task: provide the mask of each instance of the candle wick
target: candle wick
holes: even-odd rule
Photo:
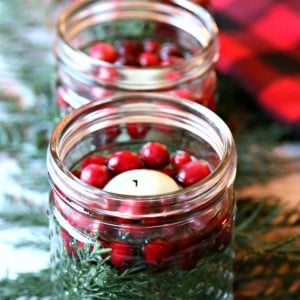
[[[133,179],[133,183],[134,181],[136,188],[138,185],[138,180],[137,179]]]

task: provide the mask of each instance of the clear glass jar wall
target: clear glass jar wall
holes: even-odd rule
[[[214,110],[216,101],[217,80],[214,67],[219,55],[219,47],[217,35],[217,27],[212,17],[206,10],[190,1],[168,1],[164,3],[155,0],[147,1],[124,0],[120,1],[93,0],[71,5],[61,13],[57,26],[57,37],[54,49],[57,60],[57,102],[61,112],[64,113],[92,100],[121,92],[160,92],[189,99],[202,104]],[[100,42],[104,42],[110,46],[105,45],[104,55],[99,55],[99,46],[94,46]]]
[[[233,299],[232,292],[233,275],[232,264],[234,255],[232,243],[235,213],[235,201],[233,195],[233,185],[236,169],[236,151],[232,136],[228,128],[218,116],[208,109],[193,102],[158,94],[136,94],[118,95],[102,100],[96,100],[71,112],[56,127],[51,138],[47,159],[47,163],[52,190],[50,198],[50,219],[51,259],[54,282],[58,299],[204,299]],[[195,160],[205,161],[211,166],[211,173],[202,180],[172,192],[145,196],[127,196],[122,194],[123,190],[112,193],[90,185],[78,178],[77,172],[85,158],[97,154],[107,157],[119,151],[128,150],[138,153],[143,145],[152,142],[165,144],[171,154],[182,152],[189,153]],[[142,131],[131,131],[132,127],[147,129]]]
[[[192,2],[196,4],[206,8],[207,9],[209,9],[211,5],[211,1],[209,0],[189,0]],[[66,2],[71,3],[78,3],[83,1],[85,0],[69,0]],[[160,2],[168,3],[171,1],[169,0],[164,0]]]

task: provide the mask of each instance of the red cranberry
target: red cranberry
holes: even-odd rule
[[[195,160],[187,163],[182,166],[178,171],[177,176],[176,176],[178,181],[184,186],[189,186],[193,184],[198,182],[208,176],[211,172],[210,168],[207,162],[200,160]]]
[[[76,177],[80,179],[81,174],[81,170],[75,169],[70,172]]]
[[[205,106],[213,111],[215,111],[216,107],[216,101],[215,96],[213,92],[209,92],[201,96],[201,98],[197,100],[198,99],[195,99],[196,101]]]
[[[188,229],[181,232],[176,232],[176,233],[173,238],[174,239],[175,237],[176,241],[176,245],[177,249],[182,250],[186,249],[187,248],[196,243],[196,237],[193,233],[192,230],[188,230]]]
[[[81,249],[85,247],[85,244],[82,242],[75,240],[66,230],[62,229],[60,231],[60,235],[63,242],[64,247],[67,252],[70,256],[72,256],[76,255],[76,249]]]
[[[114,153],[108,157],[107,165],[110,170],[116,174],[130,170],[134,169],[138,169],[142,167],[141,161],[138,155],[134,152],[127,150],[121,150]]]
[[[144,52],[140,54],[138,60],[140,65],[144,67],[148,67],[157,66],[160,64],[160,60],[158,56],[154,53],[153,53]]]
[[[62,213],[70,224],[74,227],[80,231],[86,231],[90,233],[93,233],[98,232],[99,225],[99,221],[94,219],[90,216],[74,209],[70,206],[65,203],[65,202],[61,201],[60,203],[60,207],[62,211]]]
[[[140,155],[141,158],[147,167],[155,169],[160,169],[165,167],[169,164],[170,160],[170,157],[169,152],[166,146],[160,143],[156,142],[148,142],[141,148]]]
[[[120,267],[128,267],[134,258],[134,248],[126,242],[118,241],[119,242],[114,242],[110,244],[111,252],[110,251],[111,261],[115,266]]]
[[[181,88],[174,90],[170,91],[170,95],[177,97],[178,97],[190,100],[195,100],[195,97],[192,91],[188,88]]]
[[[66,209],[64,207],[64,215],[70,224],[78,230],[86,230],[87,227],[92,227],[94,226],[89,224],[93,221],[90,218],[83,214],[69,207],[70,208]]]
[[[182,73],[176,70],[177,71],[171,71],[167,73],[164,75],[165,79],[170,80],[175,80],[181,77],[183,75],[181,75]],[[160,64],[163,66],[169,65],[171,64],[166,64],[163,62]],[[174,96],[176,96],[175,93]]]
[[[174,169],[178,169],[182,167],[185,164],[193,160],[192,155],[187,152],[183,151],[179,151],[177,152],[171,156],[171,162],[172,166]]]
[[[103,188],[110,179],[110,175],[108,170],[105,165],[94,164],[90,164],[88,165],[82,169],[80,179],[87,183],[88,184],[94,186],[94,187]]]
[[[103,217],[103,221],[102,219],[101,222],[99,222],[98,230],[98,234],[100,239],[105,241],[105,242],[114,240],[119,236],[118,234],[118,230],[116,230],[115,226],[111,224],[112,222],[112,220],[107,217]],[[106,246],[108,247],[107,243]]]
[[[157,41],[152,39],[148,39],[143,42],[143,48],[145,52],[154,53],[156,53],[160,48],[160,43]]]
[[[156,124],[152,126],[156,127],[154,128],[160,132],[164,133],[165,134],[170,134],[174,132],[175,130],[175,129],[167,125],[161,124]]]
[[[177,232],[177,228],[174,226],[164,226],[163,228],[162,226],[161,233],[161,237],[165,237],[163,238],[169,241],[170,241],[174,240],[175,235],[176,237]]]
[[[174,172],[174,170],[170,168],[167,167],[165,168],[160,171],[167,175],[173,178]]]
[[[116,60],[118,55],[116,51],[112,45],[106,42],[97,42],[92,45],[91,46],[88,53],[90,56],[97,59],[106,61],[112,63]]]
[[[115,45],[115,46],[117,50],[120,55],[125,55],[129,54],[131,55],[135,55],[141,52],[143,48],[142,44],[140,41],[136,40],[125,39],[125,40],[118,41]]]
[[[143,252],[145,261],[151,265],[160,267],[161,266],[162,266],[170,260],[174,252],[174,248],[172,243],[163,239],[159,238],[156,238],[151,241],[143,246]]]
[[[197,236],[203,236],[214,230],[219,221],[218,220],[218,215],[216,210],[214,209],[209,209],[205,212],[203,212],[196,214],[198,215],[194,215],[192,219],[189,223],[190,226]]]
[[[171,43],[167,43],[163,45],[162,46],[159,52],[160,58],[163,60],[167,59],[172,56],[172,57],[176,56],[175,57],[183,58],[184,57],[183,52],[176,44]]]
[[[62,88],[59,88],[57,92],[57,99],[56,99],[58,107],[62,110],[66,111],[66,110],[71,107],[70,106],[65,100],[64,93],[65,95],[65,93]]]
[[[122,213],[122,215],[126,216],[127,217],[133,217],[137,215],[146,214],[148,211],[149,213],[150,208],[144,201],[134,200],[128,200],[126,201],[122,201],[122,202],[119,207],[118,211]]]
[[[130,123],[129,125],[128,123],[126,128],[128,133],[131,138],[137,139],[144,138],[150,129],[150,127],[148,124],[140,123]]]
[[[105,128],[105,134],[108,142],[109,140],[110,142],[114,140],[115,138],[121,134],[121,128],[117,125],[113,126],[112,126]]]
[[[231,218],[227,218],[226,217],[220,225],[220,226],[216,228],[215,246],[215,249],[219,251],[223,250],[231,241],[233,236],[233,219]]]
[[[192,246],[179,251],[179,253],[176,259],[176,266],[178,269],[187,271],[193,269],[199,259],[199,252],[198,245],[194,245]]]
[[[111,90],[97,86],[95,86],[90,89],[90,98],[103,98],[113,94],[113,92]]]
[[[115,62],[116,65],[123,66],[139,66],[138,59],[139,58],[135,55],[131,53],[124,53],[126,54],[121,54]]]
[[[150,218],[144,218],[143,220],[143,224],[149,226],[154,226],[159,224],[160,222],[161,221],[157,218],[153,217],[148,217]]]
[[[97,78],[101,80],[108,81],[113,81],[118,79],[119,78],[119,74],[117,70],[114,68],[104,66],[100,66],[97,73]]]
[[[92,164],[105,165],[106,163],[106,158],[104,156],[97,154],[91,154],[82,160],[80,164],[82,169],[86,167],[87,165]]]
[[[165,59],[161,61],[161,66],[170,66],[170,65],[178,63],[183,61],[183,58],[182,58],[175,56],[171,56],[169,57],[163,58]],[[167,79],[175,79],[180,77],[181,75],[181,73],[177,71],[173,71],[175,72],[170,72],[164,77]]]
[[[50,198],[53,202],[55,206],[55,207],[58,211],[60,213],[64,215],[65,215],[64,211],[62,210],[64,210],[64,206],[66,206],[64,202],[58,194],[52,190],[50,194]]]

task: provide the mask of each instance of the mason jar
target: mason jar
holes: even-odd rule
[[[129,93],[92,101],[74,110],[61,119],[53,132],[47,154],[47,164],[51,188],[49,213],[50,224],[52,277],[57,299],[207,299],[232,299],[233,270],[232,266],[234,257],[233,244],[235,209],[235,202],[233,190],[237,160],[234,140],[226,124],[213,112],[200,104],[161,94],[145,93]]]
[[[189,0],[190,2],[195,3],[195,4],[205,8],[205,9],[210,10],[211,8],[211,4],[212,6],[211,0]],[[164,0],[161,2],[168,3],[172,2],[172,0]]]
[[[62,116],[69,111],[95,99],[101,98],[118,93],[135,92],[157,92],[192,100],[214,110],[216,103],[217,78],[214,68],[219,56],[218,29],[213,19],[208,11],[200,6],[190,1],[182,1],[172,0],[164,2],[153,0],[136,1],[132,0],[113,1],[99,0],[89,1],[72,4],[62,11],[58,20],[54,51],[57,63],[56,100]]]
[[[211,1],[209,0],[190,0],[191,2],[196,3],[196,4],[206,8],[207,9],[209,9],[211,5]],[[84,1],[85,0],[67,0],[67,3],[76,3]],[[171,1],[169,0],[164,0],[161,2],[167,2],[167,3]]]

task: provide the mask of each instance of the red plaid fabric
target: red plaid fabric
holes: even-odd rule
[[[212,7],[213,13],[220,30],[221,55],[217,68],[220,73],[232,76],[249,92],[256,98],[258,102],[274,119],[287,124],[300,124],[300,0],[212,0]]]

